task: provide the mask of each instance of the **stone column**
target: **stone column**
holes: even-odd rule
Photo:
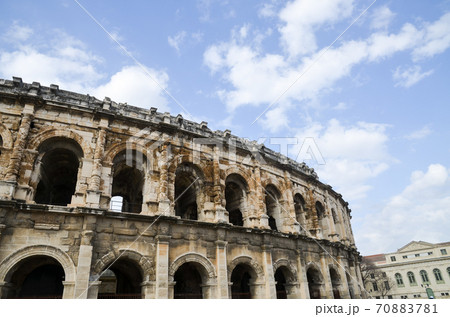
[[[159,187],[159,192],[158,213],[165,215],[170,215],[174,216],[175,209],[170,207],[170,201],[168,197],[168,149],[167,151],[168,145],[164,144],[161,148],[160,164],[159,165],[160,172]]]
[[[272,249],[272,245],[270,245],[266,244],[262,246],[263,256],[263,266],[265,278],[265,298],[272,299],[276,299],[276,291],[274,275],[272,257],[271,251]]]
[[[361,272],[360,265],[359,261],[355,260],[355,267],[354,265],[355,271],[355,275],[357,280],[358,290],[358,291],[360,298],[364,298],[366,297],[365,295],[364,286],[362,280],[362,276]]]
[[[252,215],[250,215],[250,223],[253,227],[257,227],[266,229],[270,229],[268,222],[268,216],[266,213],[265,198],[265,194],[264,189],[261,182],[261,173],[259,165],[256,165],[254,169],[255,193],[256,202],[255,203],[255,208]]]
[[[84,230],[82,233],[81,242],[79,250],[77,268],[75,284],[75,298],[80,299],[84,299],[88,298],[89,289],[90,273],[92,259],[92,255],[93,247],[91,243],[94,233],[92,230]],[[87,217],[86,219],[87,221],[92,220]],[[95,217],[93,217],[93,221],[95,221]]]
[[[324,283],[325,293],[327,299],[333,299],[333,293],[331,279],[329,271],[328,262],[326,258],[328,254],[325,252],[321,252],[320,254],[320,258],[321,268],[324,280],[323,283]]]
[[[7,199],[12,199],[14,195],[15,188],[16,188],[19,176],[20,168],[22,161],[24,151],[28,137],[31,123],[34,118],[34,105],[30,104],[25,104],[22,114],[22,118],[15,142],[13,147],[8,166],[6,172],[5,181],[0,183],[0,197]]]
[[[300,285],[299,284],[300,290],[300,298],[304,299],[308,299],[310,298],[307,278],[306,271],[306,266],[303,254],[300,250],[297,253],[297,278]]]
[[[339,272],[341,282],[340,293],[342,294],[340,294],[343,299],[350,299],[350,296],[348,286],[348,282],[347,280],[344,262],[345,257],[342,255],[338,255],[337,257]]]
[[[216,246],[216,257],[217,279],[217,297],[220,299],[228,299],[230,295],[229,292],[228,276],[227,265],[227,242],[222,240],[218,240],[215,242]]]
[[[102,162],[104,151],[105,144],[106,140],[106,130],[102,127],[98,133],[93,162],[92,170],[92,174],[89,181],[87,193],[86,202],[90,207],[98,208],[100,205],[100,196],[101,194],[100,187],[102,171]]]
[[[89,282],[89,288],[87,292],[87,298],[90,299],[97,299],[98,297],[99,288],[102,282],[98,280],[94,281]]]
[[[142,283],[141,284],[141,293],[144,299],[154,299],[155,297],[155,287],[156,285],[154,281],[147,281]]]
[[[169,265],[169,242],[171,237],[168,235],[161,235],[156,236],[157,243],[156,248],[156,299],[169,299],[169,287],[168,283]]]
[[[214,222],[220,222],[225,223],[229,222],[229,216],[224,204],[225,200],[224,193],[224,188],[221,184],[220,171],[220,161],[219,163],[220,157],[221,147],[217,145],[214,146],[213,167],[214,189],[213,188],[214,196],[214,201],[215,217]]]
[[[296,217],[295,210],[293,195],[293,188],[292,183],[290,180],[289,173],[286,171],[284,171],[284,180],[286,188],[285,195],[286,193],[285,199],[285,203],[281,206],[285,209],[284,212],[287,212],[285,220],[285,228],[288,228],[288,231],[292,233],[300,233],[300,225],[297,221]]]

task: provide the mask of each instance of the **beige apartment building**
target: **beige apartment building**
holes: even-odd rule
[[[382,297],[399,299],[430,298],[450,298],[450,242],[440,243],[435,244],[422,241],[412,241],[395,252],[391,253],[366,256],[364,260],[372,263],[380,270],[385,273],[386,279],[382,279],[377,282],[369,278],[365,282],[365,289],[371,297],[378,298]],[[385,283],[390,284],[389,290],[385,291],[386,287]]]

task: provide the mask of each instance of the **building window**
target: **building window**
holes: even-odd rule
[[[379,296],[374,297],[377,299],[381,299],[381,297]]]
[[[387,276],[386,272],[382,272],[382,277],[384,278],[388,277]]]
[[[391,258],[390,256],[391,262],[395,262],[396,261],[396,257],[395,256],[391,256]]]
[[[415,286],[413,285],[417,285],[414,274],[413,272],[408,272],[407,274],[409,281],[410,285]]]
[[[389,281],[384,281],[384,286],[385,290],[388,290],[386,291],[390,290],[390,288]]]
[[[371,279],[374,279],[375,278],[375,274],[373,273],[371,273],[370,276]]]
[[[447,268],[447,272],[449,275],[450,278],[450,267]]]
[[[405,255],[404,254],[403,259],[407,259],[408,257],[409,256]]]
[[[437,283],[440,284],[444,283],[441,273],[442,272],[438,269],[436,267],[433,271]]]
[[[447,255],[447,250],[445,249],[441,249],[440,251],[442,255]]]
[[[426,254],[431,255],[433,254],[433,252],[429,252]]]
[[[402,277],[400,273],[396,273],[395,276],[396,281],[398,286],[401,287],[403,287],[404,286]]]
[[[388,299],[393,299],[393,296],[392,295],[388,295]]]
[[[415,254],[415,257],[420,257],[420,254]]]
[[[429,279],[426,271],[425,270],[421,270],[420,273],[422,280],[424,283],[428,283],[429,281]]]
[[[378,290],[378,286],[376,282],[374,282],[372,283],[373,289],[373,290],[377,292]]]

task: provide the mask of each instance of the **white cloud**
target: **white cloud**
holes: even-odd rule
[[[164,72],[158,71],[148,68],[145,70],[137,66],[127,66],[112,76],[109,82],[105,84],[93,89],[92,93],[99,98],[108,97],[115,101],[127,103],[138,107],[145,108],[156,107],[161,112],[168,111],[168,102],[163,92],[160,87],[166,88],[170,77]],[[149,73],[153,79],[148,76]]]
[[[3,39],[4,39],[9,42],[16,43],[22,42],[28,40],[30,36],[35,32],[28,26],[20,25],[16,20],[11,27],[7,30],[3,37]]]
[[[395,86],[400,86],[408,88],[419,82],[421,80],[429,76],[434,72],[431,70],[424,72],[421,71],[421,66],[416,65],[403,70],[399,65],[393,74],[393,78],[395,82]]]
[[[372,16],[372,20],[370,26],[373,29],[386,29],[392,21],[395,16],[395,14],[385,5],[386,6],[379,7],[374,10]]]
[[[187,32],[185,31],[180,31],[174,36],[173,37],[169,36],[168,38],[168,42],[170,46],[174,48],[177,52],[178,53],[180,53],[180,46],[185,39]]]
[[[74,47],[64,47],[48,52],[42,52],[30,46],[25,46],[20,49],[10,52],[0,52],[0,73],[3,78],[10,78],[14,76],[22,77],[24,81],[28,82],[37,81],[44,85],[57,84],[63,89],[72,90],[79,92],[85,91],[87,87],[93,84],[102,78],[102,74],[97,71],[94,64],[90,63],[96,58],[90,58],[88,53],[80,59],[72,59],[71,54],[80,48]]]
[[[348,109],[348,105],[344,102],[340,102],[335,106],[332,108],[335,110],[344,110]]]
[[[0,50],[0,77],[7,78],[14,76],[22,77],[25,82],[39,81],[42,85],[58,84],[61,89],[74,91],[80,93],[89,93],[101,99],[105,96],[111,97],[114,101],[125,102],[141,107],[159,107],[162,111],[166,111],[168,102],[161,89],[139,66],[126,66],[109,78],[99,70],[103,62],[102,58],[89,51],[84,43],[64,32],[59,30],[54,30],[49,34],[45,34],[46,38],[45,44],[40,43],[39,39],[29,38],[31,27],[14,24],[5,34],[21,34],[20,38],[24,41],[15,45],[17,47],[9,51]],[[165,72],[147,68],[152,77],[166,90],[169,78]]]
[[[412,140],[416,140],[423,139],[432,133],[432,131],[428,126],[424,126],[424,127],[409,134],[404,137],[407,139]]]
[[[258,11],[258,16],[263,17],[273,17],[277,14],[274,3],[264,3],[260,8]]]
[[[413,56],[416,60],[428,57],[431,57],[435,55],[443,52],[450,47],[450,12],[445,14],[437,21],[433,23],[426,25],[425,29],[425,33],[424,40],[418,47],[413,50]]]
[[[314,33],[318,27],[339,21],[350,16],[353,10],[353,0],[317,0],[313,1],[303,0],[295,0],[287,4],[280,12],[279,17],[283,24],[279,29],[281,36],[281,43],[290,56],[296,56],[315,52],[317,48],[316,38]]]
[[[310,123],[308,127],[297,132],[297,140],[303,140],[308,137],[314,138],[316,144],[326,163],[325,165],[320,165],[314,166],[320,178],[334,187],[349,200],[356,200],[365,197],[367,193],[371,188],[369,184],[370,180],[374,178],[387,169],[395,161],[388,153],[387,145],[389,138],[386,131],[387,126],[382,124],[360,122],[355,125],[345,126],[335,118],[328,122],[326,126],[314,122]],[[307,162],[311,166],[315,162]],[[298,153],[297,149],[294,153]]]
[[[362,226],[357,233],[359,248],[368,250],[372,253],[392,251],[413,240],[422,240],[430,242],[440,242],[448,240],[448,229],[450,225],[450,182],[449,169],[441,164],[430,164],[426,172],[414,171],[411,175],[410,184],[400,193],[392,197],[382,209],[380,213],[367,215]]]
[[[209,46],[204,53],[204,63],[215,74],[221,75],[226,83],[232,85],[224,89],[219,89],[218,94],[227,106],[228,112],[233,113],[238,107],[249,106],[257,107],[261,105],[265,107],[273,103],[272,108],[283,108],[275,110],[279,114],[284,113],[286,120],[290,120],[288,109],[295,107],[307,107],[312,104],[324,94],[334,89],[338,81],[350,75],[352,70],[356,65],[379,62],[397,53],[410,51],[414,58],[416,49],[422,47],[433,38],[442,40],[437,31],[434,37],[429,36],[432,28],[441,30],[447,15],[443,15],[437,22],[418,27],[406,22],[398,32],[388,32],[382,29],[378,30],[364,39],[341,41],[339,46],[332,47],[323,54],[323,50],[302,57],[300,62],[293,60],[289,54],[263,53],[259,44],[251,41],[243,41],[238,32],[233,31],[229,41]],[[421,72],[418,66],[405,71],[399,68],[396,76],[398,85],[409,87],[432,73],[431,71]],[[314,37],[314,25],[322,23],[333,23],[335,16],[328,11],[318,15],[317,20],[312,20],[305,24],[311,26],[309,30]],[[280,16],[284,16],[285,21],[297,16],[293,8],[301,7],[305,3],[298,1],[291,2],[281,11]],[[297,33],[290,34],[287,30],[281,30],[280,40],[293,45],[304,45],[299,42],[295,44]],[[335,7],[339,2],[341,11],[351,12],[351,2],[342,2],[336,1]],[[318,4],[313,5],[308,10],[316,10],[326,2],[319,0]],[[277,130],[277,122],[272,122],[264,127],[270,127],[272,131]],[[267,123],[270,119],[266,113],[260,123]],[[288,125],[284,120],[280,120],[280,127]]]

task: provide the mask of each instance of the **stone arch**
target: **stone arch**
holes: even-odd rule
[[[130,143],[125,141],[114,145],[107,150],[106,150],[104,155],[103,162],[106,164],[112,164],[115,157],[121,152],[126,150],[130,150],[139,152],[146,156],[148,160],[152,160],[153,158],[153,150],[152,152],[153,147],[151,145],[155,143],[153,141],[148,143],[152,143],[150,144],[150,148],[148,148],[138,143]],[[151,161],[148,163],[151,164]]]
[[[174,276],[176,272],[182,265],[186,263],[193,262],[199,264],[199,267],[203,268],[203,272],[201,272],[208,281],[213,280],[216,276],[216,271],[213,265],[207,258],[200,254],[196,253],[186,253],[176,258],[172,263],[169,268],[169,272],[168,273],[169,277],[169,281],[173,281]],[[208,282],[205,279],[204,283]]]
[[[320,273],[320,277],[322,283],[324,280],[323,274],[321,270],[319,265],[317,263],[313,262],[308,262],[308,263],[305,267],[305,271],[307,271],[311,268],[316,270]]]
[[[282,202],[283,201],[282,194],[280,187],[275,186],[272,182],[264,186],[264,192],[265,212],[268,219],[268,225],[270,229],[278,231],[284,231],[284,219],[285,209]]]
[[[287,277],[287,282],[292,283],[298,282],[297,281],[297,270],[295,266],[287,259],[278,259],[273,265],[273,272],[275,272],[280,268],[284,268],[290,273]]]
[[[321,272],[320,268],[317,264],[313,262],[309,262],[306,266],[305,269],[310,297],[312,299],[318,299],[323,298],[324,295],[325,297],[324,281],[324,277],[322,272]]]
[[[250,191],[249,189],[249,185],[245,178],[240,174],[234,173],[230,173],[225,179],[225,207],[228,212],[229,216],[229,223],[240,226],[250,226],[248,214],[249,198]]]
[[[174,172],[169,174],[169,186],[172,188],[169,191],[169,199],[175,202],[175,215],[187,219],[205,221],[204,209],[207,198],[208,189],[205,188],[207,183],[205,179],[205,175],[203,169],[198,165],[188,162],[182,162],[177,164]]]
[[[56,137],[68,138],[76,142],[81,148],[83,152],[83,157],[88,158],[92,158],[93,155],[92,150],[88,143],[84,140],[82,136],[81,136],[75,132],[68,130],[63,130],[54,128],[50,128],[41,132],[32,138],[28,144],[27,148],[34,150],[38,148],[43,142],[49,139]]]
[[[252,177],[250,174],[250,172],[238,166],[231,166],[225,170],[224,179],[226,180],[228,176],[229,176],[232,174],[236,174],[240,176],[244,179],[247,184],[247,185],[249,188],[252,183]],[[250,188],[246,189],[249,190]]]
[[[282,194],[280,188],[282,188],[282,183],[276,178],[271,176],[263,179],[261,179],[261,184],[263,188],[266,188],[268,186],[273,186],[278,189],[279,192],[280,190],[280,194]],[[279,197],[283,197],[282,195]]]
[[[231,261],[228,267],[228,279],[230,283],[231,281],[231,275],[234,269],[237,265],[242,264],[247,265],[252,268],[255,272],[256,273],[255,280],[259,280],[264,278],[264,273],[263,268],[258,264],[259,263],[249,256],[242,255],[235,258]]]
[[[46,256],[50,257],[54,259],[61,264],[65,274],[65,282],[71,282],[75,281],[76,271],[75,266],[71,258],[65,252],[60,249],[53,246],[47,245],[33,245],[18,250],[11,254],[3,260],[0,264],[0,282],[5,282],[6,279],[8,279],[8,275],[12,273],[11,270],[15,265],[19,263],[23,260],[30,257],[35,256]]]
[[[214,291],[216,284],[216,272],[214,266],[207,258],[200,254],[191,252],[184,254],[175,259],[169,267],[168,274],[168,279],[170,287],[170,298],[214,298]]]
[[[93,267],[92,275],[98,276],[114,262],[120,258],[130,260],[135,263],[140,270],[142,274],[144,281],[154,280],[155,276],[154,266],[151,260],[147,257],[136,251],[132,250],[124,249],[126,250],[120,250],[115,252],[111,251],[104,255],[99,259],[98,259]]]
[[[4,149],[12,149],[13,147],[13,139],[10,131],[4,124],[0,123],[0,135],[2,139],[3,145],[2,145]]]
[[[73,197],[84,181],[81,176],[81,172],[86,151],[82,148],[82,140],[74,133],[69,131],[61,133],[50,130],[51,133],[45,133],[42,137],[35,140],[42,141],[30,152],[29,161],[33,167],[29,178],[26,180],[30,189],[27,195],[27,200],[33,201],[40,204],[47,204],[65,206],[71,203]]]

